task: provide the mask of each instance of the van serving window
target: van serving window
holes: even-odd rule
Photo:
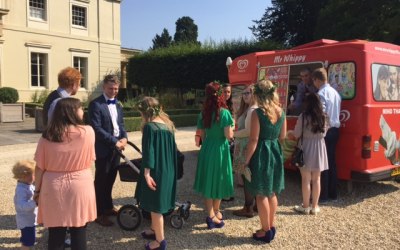
[[[329,65],[328,72],[328,81],[332,87],[336,89],[341,96],[343,100],[353,99],[355,95],[355,85],[356,79],[355,64],[352,62],[343,62],[341,63],[336,63]]]

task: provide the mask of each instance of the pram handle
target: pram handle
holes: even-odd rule
[[[131,141],[127,141],[127,145],[128,144],[134,148],[135,150],[141,154],[142,154],[141,150],[132,142]]]
[[[116,148],[115,147],[115,152],[132,168],[135,172],[140,173],[140,169],[135,166],[122,152],[122,151]],[[141,154],[142,154],[141,151],[133,142],[127,141],[127,145],[128,144],[134,148],[135,150]]]

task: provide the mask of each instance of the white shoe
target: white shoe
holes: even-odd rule
[[[320,211],[319,205],[318,207],[312,208],[311,211],[312,216],[313,215],[317,215]]]
[[[300,213],[308,215],[309,213],[310,215],[311,208],[309,207],[305,208],[301,205],[296,205],[294,208],[295,211]]]

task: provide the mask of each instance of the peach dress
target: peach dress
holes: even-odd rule
[[[40,138],[35,155],[35,160],[39,168],[44,171],[40,190],[38,210],[38,223],[43,223],[45,227],[80,227],[84,226],[89,222],[95,220],[97,216],[94,185],[91,167],[95,159],[95,154],[94,147],[95,137],[93,129],[89,126],[80,126],[76,127],[70,126],[69,139],[65,138],[64,142],[51,142],[42,137]]]

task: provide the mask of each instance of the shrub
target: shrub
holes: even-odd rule
[[[31,99],[33,103],[37,103],[44,104],[44,103],[46,100],[49,94],[49,90],[45,89],[47,90],[44,90],[40,91],[40,93],[37,91],[36,91],[31,95]]]
[[[140,129],[141,121],[141,117],[127,117],[129,118],[124,118],[124,122],[125,130],[129,132],[134,131],[139,131]]]
[[[157,98],[162,106],[163,106],[164,110],[167,109],[171,109],[182,108],[183,106],[182,101],[179,96],[175,93],[171,92],[168,92],[164,93]]]
[[[14,88],[10,87],[4,87],[0,88],[0,102],[5,103],[15,103],[18,101],[19,97],[18,91]]]
[[[198,112],[197,114],[193,114],[175,115],[171,115],[170,118],[174,123],[176,127],[182,127],[193,126],[197,125]]]

